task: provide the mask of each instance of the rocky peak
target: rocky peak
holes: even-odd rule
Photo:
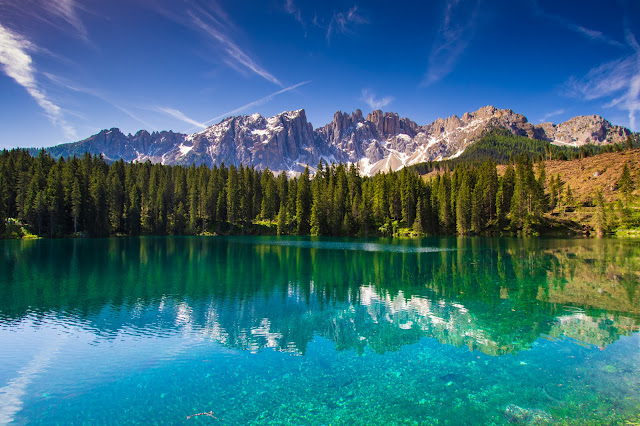
[[[405,134],[414,137],[420,127],[414,122],[406,118],[400,118],[398,114],[390,112],[384,113],[380,110],[374,110],[367,116],[366,121],[373,123],[377,132],[381,137],[386,138],[394,136],[398,134]]]
[[[351,162],[360,164],[361,171],[365,174],[398,169],[412,164],[456,157],[493,127],[504,129],[514,134],[549,141],[554,143],[578,146],[587,143],[599,144],[624,142],[631,133],[627,128],[613,125],[603,118],[595,115],[575,117],[557,125],[546,123],[533,125],[521,114],[489,105],[472,112],[466,112],[460,117],[453,115],[422,126],[395,113],[376,110],[364,117],[360,109],[352,113],[336,112],[331,122],[315,130],[307,120],[305,110],[286,111],[272,117],[264,117],[259,114],[228,117],[198,133],[187,135],[166,131],[150,133],[142,130],[133,135],[125,135],[117,128],[102,131],[82,141],[50,148],[49,152],[55,156],[81,155],[85,152],[96,154],[102,153],[108,160],[149,161],[167,164],[205,164],[210,166],[222,163],[252,165],[259,169],[268,168],[274,171],[301,172],[307,164],[313,166],[321,159],[327,162]]]
[[[599,144],[608,143],[623,143],[631,133],[628,129],[620,126],[614,126],[608,121],[602,117],[595,115],[589,115],[587,116],[577,116],[570,119],[565,122],[549,128],[549,126],[544,123],[546,129],[549,134],[546,135],[548,140],[558,143],[575,145],[579,145],[587,143]]]

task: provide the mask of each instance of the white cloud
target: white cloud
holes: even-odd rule
[[[335,12],[330,20],[326,33],[327,42],[330,42],[333,34],[350,34],[354,32],[353,27],[357,25],[369,23],[368,19],[359,13],[357,5],[354,5],[352,8],[345,12]],[[314,18],[314,20],[317,26],[317,18]]]
[[[295,4],[294,0],[285,0],[284,9],[287,13],[293,16],[296,20],[298,22],[304,27],[305,27],[305,23],[303,19],[302,18],[302,12],[300,8]]]
[[[86,28],[78,15],[77,11],[78,7],[74,0],[46,0],[44,3],[46,8],[53,14],[61,18],[74,28],[81,37],[84,40],[88,42],[88,36]]]
[[[48,78],[55,83],[63,87],[76,92],[88,94],[101,100],[112,106],[147,127],[148,130],[157,130],[157,127],[149,123],[117,103],[111,100],[108,96],[97,90],[78,86],[63,78],[49,73],[42,73]]]
[[[531,4],[536,14],[557,23],[557,24],[583,36],[591,40],[605,43],[617,47],[624,47],[624,44],[610,37],[599,31],[587,28],[572,21],[564,17],[545,12],[540,6],[537,0],[533,0]]]
[[[559,110],[552,111],[545,114],[543,116],[539,121],[540,122],[546,122],[552,117],[553,117],[564,114],[567,111],[564,109],[557,109]]]
[[[207,127],[206,125],[188,117],[182,112],[176,109],[170,108],[171,107],[154,106],[152,109],[156,111],[164,113],[168,115],[177,119],[201,128],[203,129]]]
[[[366,103],[371,109],[375,110],[383,108],[390,104],[394,99],[392,96],[387,96],[380,98],[376,98],[374,93],[367,89],[362,89],[361,97],[360,99]]]
[[[51,361],[58,353],[59,349],[67,338],[64,334],[57,330],[62,337],[59,340],[45,346],[22,368],[17,372],[17,376],[7,382],[5,386],[0,389],[0,424],[7,424],[12,423],[15,419],[15,415],[22,410],[24,403],[23,397],[27,394],[27,389],[32,382],[50,365]],[[35,325],[31,324],[32,328]]]
[[[605,107],[616,107],[627,112],[631,130],[638,131],[636,120],[636,114],[640,109],[640,46],[632,33],[627,29],[626,34],[627,44],[635,51],[632,55],[608,62],[592,69],[583,77],[579,79],[571,77],[566,84],[566,94],[586,100],[609,99]]]
[[[439,33],[430,53],[427,72],[421,85],[428,86],[439,81],[453,71],[460,57],[466,49],[474,35],[479,8],[480,0],[447,0]]]
[[[0,63],[5,74],[25,89],[27,92],[45,112],[51,122],[62,130],[66,138],[75,140],[76,136],[75,130],[64,120],[62,109],[48,98],[44,90],[38,83],[35,76],[36,74],[32,58],[28,52],[37,49],[33,44],[18,34],[12,32],[0,24]]]
[[[276,96],[286,92],[290,91],[307,84],[312,81],[304,81],[293,85],[270,94],[266,96],[255,101],[251,102],[233,110],[226,112],[203,123],[203,124],[208,125],[216,121],[233,115],[246,110],[253,107],[261,105],[272,100]]]
[[[201,9],[196,13],[188,11],[191,23],[195,25],[197,28],[220,46],[225,56],[224,61],[229,65],[238,70],[246,69],[260,76],[271,83],[282,86],[281,82],[271,73],[261,66],[235,43],[229,35],[230,31],[230,25],[225,15],[218,11],[210,13]]]

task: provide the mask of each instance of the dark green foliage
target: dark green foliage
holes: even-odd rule
[[[598,237],[604,236],[607,231],[608,233],[608,224],[607,215],[605,207],[605,202],[602,194],[600,190],[596,191],[595,205],[596,209],[595,214],[595,227],[596,233]]]
[[[315,235],[330,236],[418,234],[475,234],[510,231],[528,234],[541,224],[543,214],[550,209],[572,210],[576,204],[570,188],[557,176],[546,179],[544,168],[538,165],[536,174],[530,154],[515,155],[515,164],[507,167],[503,176],[498,177],[495,161],[462,165],[426,180],[409,169],[362,178],[355,166],[319,164],[313,177],[307,168],[299,177],[288,178],[284,172],[275,177],[269,170],[261,171],[246,166],[189,167],[142,163],[107,162],[99,156],[55,160],[42,151],[34,157],[24,150],[0,151],[0,234],[4,233],[7,218],[14,218],[38,235],[52,237],[76,234],[94,237],[117,235],[173,235],[219,233],[253,233],[276,228],[279,235]],[[631,226],[634,222],[627,203],[613,214],[604,208],[598,211],[605,230],[611,227],[605,217],[617,218],[620,226]],[[620,191],[631,196],[635,185],[626,166],[618,184]],[[257,220],[271,222],[270,226],[258,227]],[[541,155],[554,155],[548,150]]]
[[[515,135],[504,129],[494,129],[471,145],[458,157],[449,160],[421,163],[410,167],[420,174],[426,174],[435,170],[453,170],[461,165],[478,165],[491,159],[498,164],[505,164],[512,163],[515,157],[522,155],[527,155],[533,160],[541,159],[550,160],[568,160],[592,156],[602,152],[613,152],[616,148],[623,149],[617,145],[587,145],[580,148],[553,145],[549,142]]]
[[[624,196],[626,202],[628,202],[630,196],[632,192],[634,187],[629,168],[627,163],[625,163],[621,176],[617,184],[618,188]]]
[[[7,213],[6,200],[2,193],[6,192],[6,188],[5,190],[0,189],[0,237],[4,234],[6,227]],[[0,188],[4,188],[6,185],[4,181],[4,175],[0,173]]]
[[[298,180],[296,206],[296,212],[297,234],[300,235],[305,235],[309,234],[310,228],[310,217],[312,202],[312,196],[310,180],[310,174],[308,166]]]

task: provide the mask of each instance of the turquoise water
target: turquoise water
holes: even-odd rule
[[[640,422],[640,242],[617,240],[532,240],[464,238],[433,238],[420,240],[213,237],[76,240],[0,241],[0,424],[314,424],[506,424],[510,423],[624,424]],[[187,416],[211,411],[214,417],[202,415],[187,420]]]

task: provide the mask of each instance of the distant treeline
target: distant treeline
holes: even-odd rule
[[[479,165],[461,166],[426,180],[410,169],[361,177],[356,166],[319,164],[315,175],[311,177],[308,169],[297,178],[288,178],[284,172],[276,176],[269,170],[260,171],[246,166],[188,167],[118,161],[109,165],[102,157],[86,154],[82,157],[55,160],[42,150],[35,158],[24,149],[0,152],[0,235],[12,234],[17,227],[40,236],[55,237],[74,235],[101,237],[116,235],[187,235],[213,233],[270,233],[304,235],[351,236],[414,234],[467,234],[501,230],[529,232],[540,222],[544,211],[573,203],[570,187],[565,189],[559,176],[552,180],[545,191],[546,176],[542,162],[536,171],[530,155],[518,155],[502,176],[498,176],[496,164],[489,160]]]
[[[637,144],[632,137],[628,137],[624,144],[615,144],[597,145],[589,144],[578,147],[554,145],[547,141],[532,139],[522,136],[516,136],[504,129],[493,129],[476,142],[468,147],[460,156],[449,160],[426,162],[411,167],[417,172],[424,175],[432,171],[453,170],[460,165],[478,164],[490,159],[500,164],[513,163],[516,156],[526,154],[536,161],[549,160],[558,160],[563,161],[589,157],[602,153],[617,152],[632,148]]]

